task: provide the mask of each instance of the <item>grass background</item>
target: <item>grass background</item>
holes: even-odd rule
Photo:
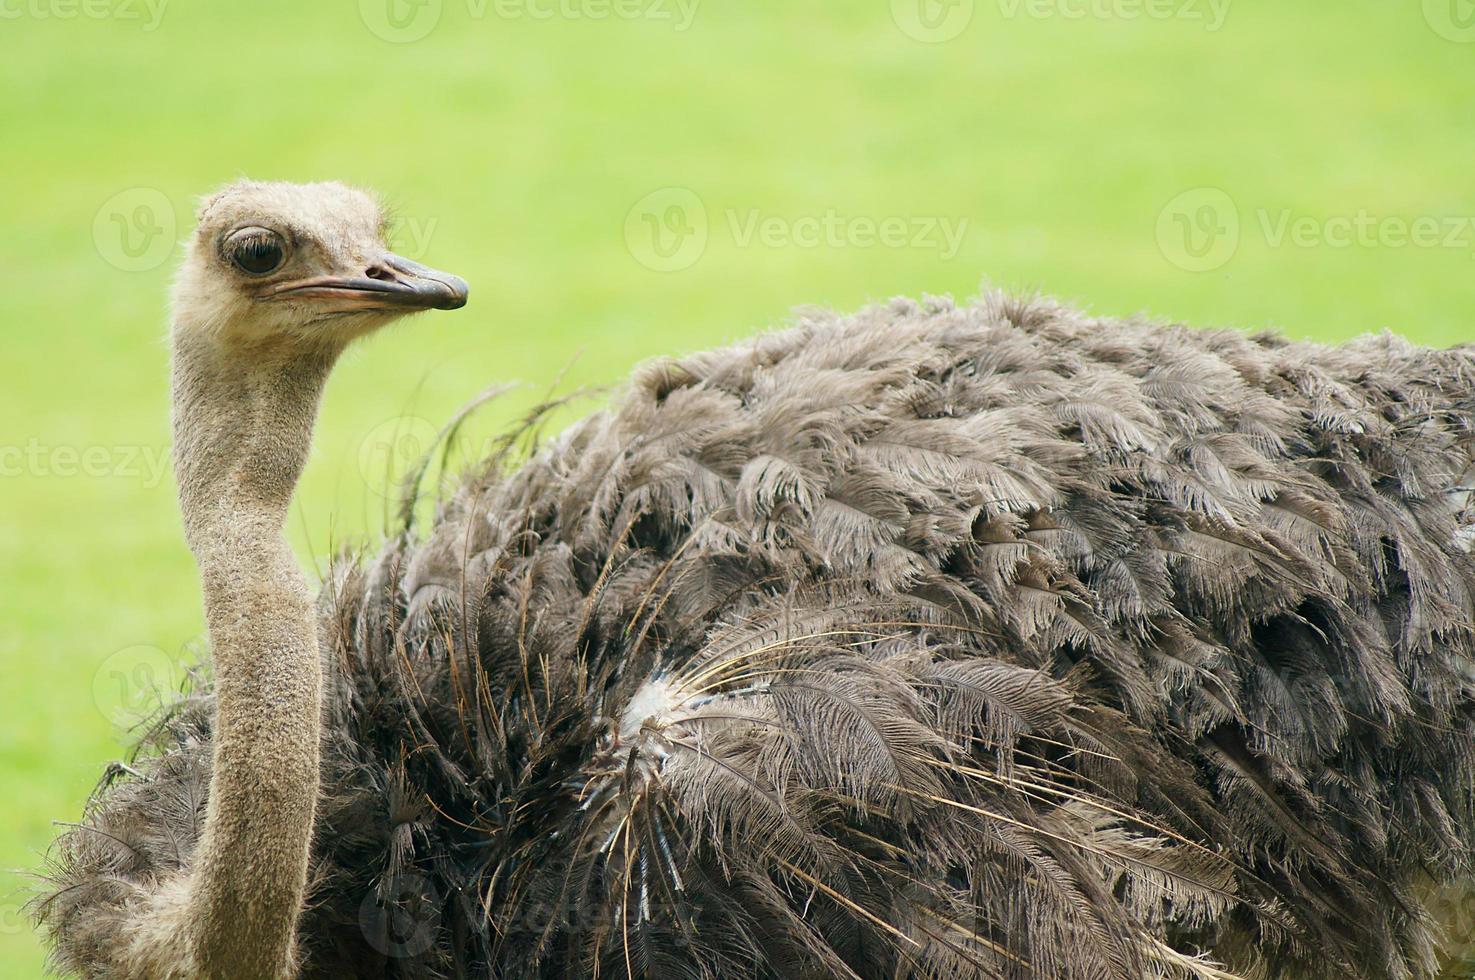
[[[983,281],[1074,298],[1105,314],[1144,312],[1201,324],[1272,327],[1329,341],[1385,327],[1435,345],[1471,340],[1475,49],[1451,15],[1472,13],[1468,0],[1231,1],[1221,24],[1205,0],[701,0],[685,30],[675,0],[258,0],[248,5],[121,0],[0,0],[0,358],[0,978],[41,976],[41,949],[19,912],[35,868],[58,819],[74,819],[103,766],[126,750],[125,717],[199,652],[202,624],[193,565],[180,537],[170,479],[154,472],[167,449],[165,288],[197,196],[229,178],[342,179],[376,187],[401,209],[400,248],[472,281],[473,303],[462,313],[424,316],[361,348],[336,373],[292,530],[304,561],[318,566],[333,546],[372,539],[384,527],[386,475],[462,402],[497,379],[548,384],[572,361],[565,384],[615,381],[642,357],[722,343],[779,321],[799,303],[848,308],[901,293],[973,295]],[[860,228],[813,247],[784,239],[827,213],[842,219],[945,219],[966,232],[955,255],[934,237],[896,247],[868,243]],[[671,200],[685,201],[684,225],[708,227],[704,251],[688,240],[678,271],[657,271],[644,211],[663,219]],[[1440,221],[1440,244],[1401,245],[1396,226],[1342,247],[1334,217]],[[915,39],[917,2],[957,36],[931,44]],[[777,239],[743,241],[741,227],[754,216],[774,223]],[[1285,214],[1308,219],[1299,245],[1272,234]],[[138,263],[121,251],[120,222],[134,234],[149,247]],[[489,429],[535,395],[522,392],[488,411]],[[1224,232],[1203,262],[1184,249]]]

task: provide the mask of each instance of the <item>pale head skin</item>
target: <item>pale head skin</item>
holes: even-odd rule
[[[210,795],[203,835],[182,871],[142,898],[129,941],[109,975],[131,980],[281,980],[296,974],[296,928],[304,900],[319,780],[323,677],[311,592],[282,532],[293,493],[308,453],[320,395],[329,372],[346,345],[408,313],[464,306],[466,282],[392,254],[384,241],[384,211],[369,194],[335,183],[301,185],[242,181],[205,200],[174,293],[173,348],[175,462],[186,538],[199,566],[215,676],[216,710]]]
[[[427,309],[455,309],[466,304],[467,286],[459,277],[429,269],[391,252],[385,242],[387,218],[378,201],[367,193],[335,182],[298,184],[240,181],[220,190],[201,205],[196,230],[174,292],[176,325],[246,341],[280,341],[290,344],[326,342],[344,344],[407,313]]]

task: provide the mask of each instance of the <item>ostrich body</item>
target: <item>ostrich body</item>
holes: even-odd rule
[[[618,400],[517,465],[514,439],[471,472],[425,532],[407,525],[371,562],[341,562],[318,596],[314,642],[302,585],[278,534],[322,379],[341,344],[388,317],[348,318],[318,356],[299,325],[279,321],[270,350],[242,347],[231,356],[276,367],[198,373],[179,386],[182,501],[205,584],[216,670],[148,734],[133,768],[104,782],[80,827],[61,837],[39,911],[61,969],[90,977],[965,977],[1056,980],[1434,978],[1470,938],[1443,928],[1444,899],[1469,871],[1475,825],[1474,566],[1464,547],[1475,391],[1475,351],[1427,351],[1385,335],[1336,348],[1090,317],[1050,303],[989,297],[970,307],[899,301],[844,318],[820,313],[736,347],[644,366]],[[247,187],[225,192],[239,212],[222,224],[208,207],[175,316],[228,290],[198,244],[267,209],[307,230],[334,213],[315,204],[324,190]],[[263,479],[234,494],[232,458]],[[421,305],[452,305],[465,287],[444,286]],[[228,319],[250,324],[255,301],[237,299]],[[235,441],[252,432],[251,451],[197,451]]]

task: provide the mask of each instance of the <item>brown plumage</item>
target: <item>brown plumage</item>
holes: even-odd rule
[[[1475,566],[1464,548],[1475,414],[1475,350],[1430,351],[1386,335],[1334,347],[1094,318],[1048,302],[989,296],[972,306],[897,301],[845,317],[816,313],[743,345],[643,366],[621,397],[518,464],[519,433],[468,476],[428,529],[408,526],[370,562],[341,562],[319,598],[327,675],[323,775],[308,903],[300,928],[304,977],[962,977],[1079,980],[1159,978],[1434,978],[1469,936],[1441,934],[1438,892],[1469,873],[1475,832]],[[130,890],[176,873],[197,839],[210,774],[212,695],[206,679],[145,738],[133,771],[113,770],[80,828],[61,837],[39,912],[63,969],[98,977],[127,915]]]

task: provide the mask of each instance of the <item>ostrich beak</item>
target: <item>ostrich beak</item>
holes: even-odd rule
[[[334,313],[383,312],[410,312],[429,309],[455,310],[467,303],[468,285],[461,277],[429,268],[392,253],[387,253],[367,268],[362,276],[322,276],[283,283],[273,288],[267,296],[272,299],[317,299],[329,301]]]

